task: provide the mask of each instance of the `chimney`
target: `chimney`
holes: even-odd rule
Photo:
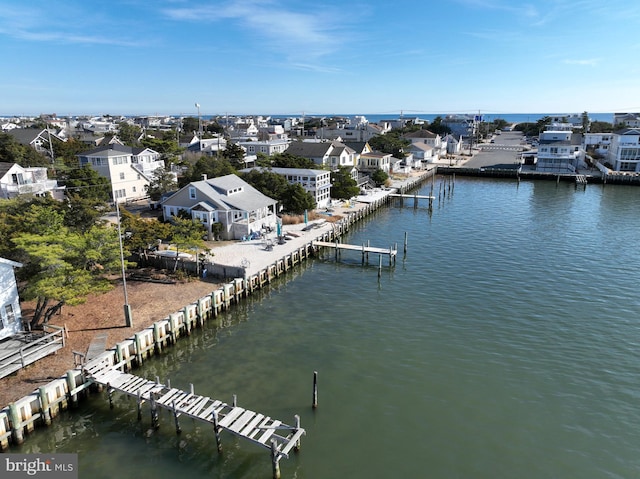
[[[202,174],[201,177],[202,175],[202,180],[205,181],[207,180],[207,174]]]

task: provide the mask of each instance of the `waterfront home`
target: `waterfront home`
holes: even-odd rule
[[[148,148],[133,148],[117,144],[108,144],[89,151],[84,152],[77,155],[80,166],[87,166],[93,168],[102,176],[110,181],[113,201],[126,202],[142,199],[148,197],[146,187],[150,184],[155,170],[164,167],[164,163],[160,158],[160,153]]]
[[[607,133],[587,133],[583,134],[583,148],[587,154],[603,156],[607,155],[610,147],[613,134],[609,132]]]
[[[26,168],[14,163],[6,163],[2,162],[0,165],[0,198],[7,199],[16,197],[21,195],[46,196],[50,196],[55,199],[62,200],[64,196],[64,192],[65,188],[58,186],[57,180],[48,178],[47,173],[47,168],[43,167],[32,167]]]
[[[244,173],[254,170],[271,172],[282,176],[291,184],[298,184],[302,186],[305,191],[309,193],[314,197],[317,208],[327,208],[330,204],[331,182],[331,172],[327,170],[323,170],[296,168],[285,168],[271,167],[267,168],[258,167],[244,169],[239,172]]]
[[[584,151],[581,146],[582,142],[581,135],[572,133],[571,129],[552,129],[542,132],[539,136],[539,142],[536,167],[536,171],[560,173],[575,173],[576,169],[581,165],[584,159]]]
[[[163,201],[161,205],[164,219],[168,221],[182,210],[186,211],[194,219],[201,221],[207,230],[209,239],[213,239],[213,223],[222,223],[221,239],[230,240],[241,239],[263,229],[263,227],[275,228],[277,219],[276,214],[277,201],[261,193],[236,175],[232,174],[210,179],[204,178],[200,181],[191,182],[173,195]]]
[[[640,128],[628,128],[614,132],[611,136],[611,143],[606,156],[606,160],[613,170],[615,171],[640,173]]]
[[[4,339],[14,335],[22,330],[22,319],[18,291],[14,268],[23,267],[21,263],[16,262],[0,257],[0,339]]]

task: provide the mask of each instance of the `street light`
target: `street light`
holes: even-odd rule
[[[198,112],[198,120],[199,124],[198,131],[198,139],[200,140],[202,137],[202,129],[200,111],[200,105],[199,103],[195,103],[195,107],[197,108]]]
[[[123,243],[122,239],[120,218],[119,203],[116,198],[114,193],[114,200],[116,204],[117,224],[119,242],[120,256],[121,261],[122,275],[124,294],[124,310],[125,322],[127,327],[132,327],[133,323],[131,311],[131,308],[128,302],[128,297],[126,283],[125,267],[123,249]]]

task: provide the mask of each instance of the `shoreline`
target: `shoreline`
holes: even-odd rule
[[[20,444],[24,439],[24,434],[32,431],[37,426],[49,424],[54,416],[76,402],[78,393],[83,394],[91,383],[84,378],[83,371],[73,365],[69,358],[75,355],[73,348],[87,350],[87,333],[91,338],[104,329],[117,338],[109,340],[101,357],[111,354],[115,356],[126,349],[133,351],[128,364],[140,362],[144,357],[153,355],[154,351],[171,342],[177,336],[188,335],[192,329],[245,296],[269,283],[272,277],[285,273],[291,266],[313,255],[312,243],[318,239],[340,237],[353,224],[388,202],[393,191],[404,192],[419,185],[436,174],[435,166],[400,179],[396,178],[391,188],[375,190],[348,207],[335,209],[332,214],[343,216],[335,223],[326,221],[307,231],[302,231],[303,225],[287,225],[283,232],[293,232],[292,239],[267,251],[262,245],[237,243],[222,246],[215,251],[216,259],[229,258],[245,258],[250,262],[244,267],[245,279],[237,278],[231,283],[212,280],[183,283],[182,290],[192,292],[188,295],[171,295],[161,291],[157,299],[177,298],[182,307],[169,314],[155,311],[140,320],[139,310],[150,298],[141,295],[134,310],[134,327],[116,326],[100,326],[70,331],[64,323],[66,335],[76,336],[84,331],[85,343],[70,342],[60,351],[0,380],[5,392],[3,403],[9,403],[0,410],[0,450],[8,449],[9,443]],[[156,330],[169,324],[170,334],[157,339]],[[111,313],[122,322],[118,308],[100,311],[108,317]],[[144,351],[138,351],[140,340],[144,335],[147,341]],[[68,318],[74,317],[73,308],[67,308]],[[118,296],[118,291],[111,291],[113,299]],[[64,358],[70,362],[62,368]],[[43,384],[34,390],[34,384]],[[184,305],[192,297],[192,303]],[[55,362],[56,367],[48,367]]]

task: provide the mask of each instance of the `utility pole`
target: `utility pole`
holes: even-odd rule
[[[199,103],[195,103],[195,105],[198,111],[198,139],[201,140],[202,138],[202,126],[200,112],[200,105]]]
[[[124,293],[124,307],[125,323],[127,327],[132,327],[133,323],[131,311],[131,308],[128,302],[128,297],[126,283],[125,265],[124,262],[123,245],[121,229],[120,215],[118,197],[117,199],[114,190],[114,200],[116,204],[117,226],[118,233],[120,254],[122,274],[123,285]]]

